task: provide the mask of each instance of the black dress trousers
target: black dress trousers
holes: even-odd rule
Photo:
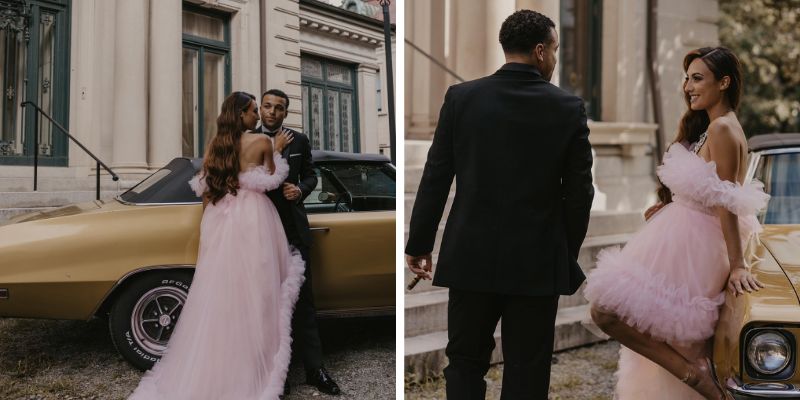
[[[446,354],[450,360],[445,370],[447,400],[484,400],[486,391],[484,377],[489,368],[491,355],[495,345],[493,334],[501,317],[502,348],[504,363],[501,400],[531,399],[547,400],[548,393],[554,336],[554,326],[559,296],[522,296],[485,293],[450,289],[448,309],[448,342]]]

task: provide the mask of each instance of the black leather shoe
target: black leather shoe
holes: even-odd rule
[[[308,384],[316,387],[320,392],[331,395],[339,395],[342,391],[324,368],[312,371],[307,371],[306,375]]]

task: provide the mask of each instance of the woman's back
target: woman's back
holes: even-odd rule
[[[272,147],[271,139],[267,135],[261,134],[244,133],[241,138],[239,149],[238,148],[239,154],[240,172],[244,172],[251,168],[262,165],[264,165],[265,154],[271,153]]]
[[[718,173],[721,179],[730,180],[743,185],[747,168],[747,139],[739,122],[734,113],[729,113],[716,119],[709,124],[707,144],[700,149],[698,155],[707,161],[714,161],[718,167]]]

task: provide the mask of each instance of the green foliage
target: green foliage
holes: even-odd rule
[[[721,14],[720,25],[720,40],[723,45],[729,48],[740,58],[744,72],[744,92],[739,113],[740,120],[748,136],[777,132],[785,133],[800,132],[800,0],[719,0]]]

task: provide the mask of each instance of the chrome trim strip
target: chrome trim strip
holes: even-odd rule
[[[751,155],[744,180],[743,184],[748,184],[754,179],[754,175],[761,157],[762,152],[753,152]]]
[[[726,384],[728,391],[734,394],[754,397],[759,398],[800,398],[800,389],[796,388],[781,390],[773,390],[765,389],[761,390],[757,389],[746,389],[738,385],[730,379]]]
[[[173,269],[193,269],[196,265],[182,264],[178,264],[176,265],[163,265],[142,267],[128,272],[119,279],[117,281],[107,292],[88,317],[90,319],[96,315],[100,308],[115,290],[125,282],[129,278],[136,274],[143,272],[152,270]]]
[[[328,227],[313,227],[309,229],[311,230],[309,231],[316,231],[329,232],[331,229]]]
[[[388,306],[386,307],[363,308],[355,309],[331,310],[317,311],[317,317],[322,319],[339,318],[362,317],[372,317],[391,316],[396,314],[395,306]]]
[[[120,195],[114,197],[117,201],[125,205],[136,206],[158,206],[181,205],[191,205],[200,204],[203,202],[186,202],[164,203],[134,203],[123,200]]]
[[[788,148],[778,148],[760,151],[760,154],[765,155],[779,154],[792,153],[800,153],[800,147],[790,147]]]

